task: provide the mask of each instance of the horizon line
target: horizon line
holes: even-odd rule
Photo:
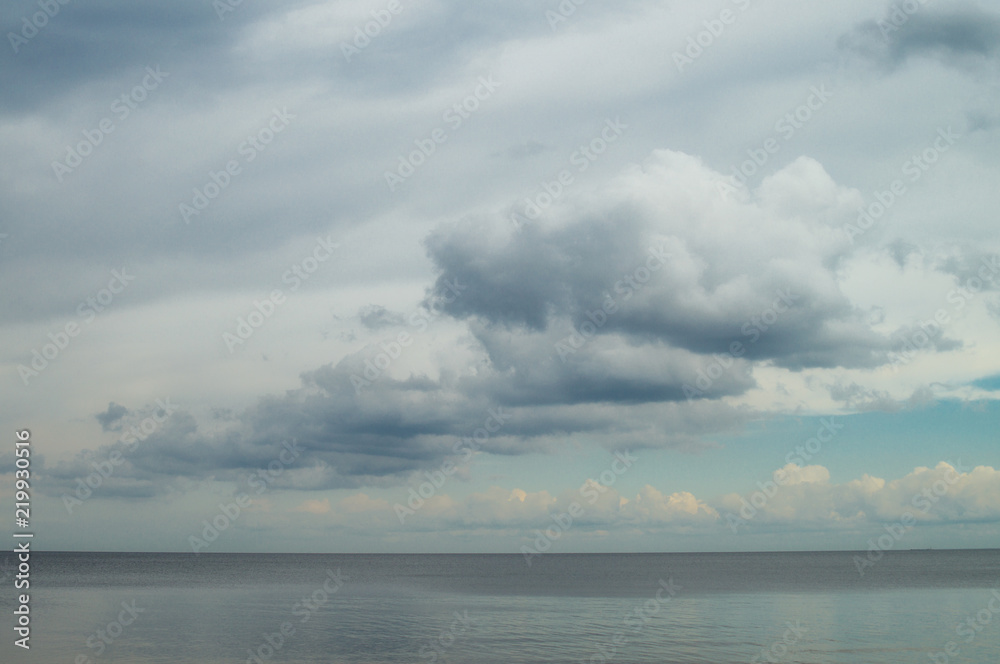
[[[206,555],[343,555],[360,556],[383,555],[488,555],[523,556],[522,552],[288,552],[239,551],[235,552],[213,551],[198,552],[184,551],[127,551],[69,550],[49,550],[33,549],[31,553],[60,553],[129,554],[153,554],[158,555],[171,554],[197,556]],[[541,554],[546,556],[587,555],[660,555],[701,554],[761,554],[784,553],[867,553],[867,549],[843,549],[841,550],[768,550],[746,551],[676,551],[592,552],[562,552]],[[960,551],[1000,551],[1000,547],[982,547],[980,548],[918,548],[889,550],[884,553]]]

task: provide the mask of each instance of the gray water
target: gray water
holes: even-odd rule
[[[337,662],[365,664],[429,662],[456,663],[588,662],[657,663],[799,662],[803,663],[1000,662],[1000,615],[999,550],[890,552],[860,575],[852,553],[548,554],[535,557],[529,567],[522,555],[344,555],[33,553],[31,560],[31,651],[14,647],[12,556],[0,557],[0,577],[4,577],[0,606],[7,617],[0,647],[0,661],[94,664],[105,662],[156,663]]]

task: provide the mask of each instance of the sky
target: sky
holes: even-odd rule
[[[999,547],[1000,476],[996,430],[1000,414],[1000,249],[994,216],[1000,207],[1000,10],[989,2],[800,3],[791,0],[486,2],[381,0],[322,2],[18,2],[4,3],[0,112],[0,425],[13,452],[18,431],[30,430],[31,526],[37,549],[226,552],[522,552],[820,550]],[[9,452],[0,461],[4,503],[13,510],[16,462]]]

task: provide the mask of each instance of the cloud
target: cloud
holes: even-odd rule
[[[118,404],[111,402],[105,412],[95,415],[95,419],[101,424],[102,430],[106,431],[117,431],[121,429],[120,420],[129,412],[127,408]]]
[[[181,477],[239,481],[278,458],[289,440],[304,450],[273,483],[274,488],[308,491],[335,488],[387,487],[405,483],[414,473],[435,468],[480,426],[491,408],[505,407],[515,414],[481,448],[486,453],[511,455],[541,452],[581,435],[618,448],[669,447],[692,450],[712,445],[711,436],[736,431],[756,413],[726,401],[757,387],[753,369],[765,363],[791,372],[811,368],[873,368],[885,362],[893,340],[873,331],[870,315],[854,305],[842,290],[838,270],[852,249],[841,227],[855,217],[860,194],[836,184],[817,161],[801,157],[767,178],[754,190],[727,189],[731,182],[693,156],[659,149],[649,159],[588,194],[561,200],[543,217],[516,231],[506,220],[482,216],[440,226],[427,240],[428,253],[440,271],[423,304],[460,322],[469,332],[431,364],[431,375],[393,365],[361,391],[356,382],[382,350],[375,344],[302,374],[299,388],[259,398],[255,404],[207,427],[188,414],[178,414],[129,455],[116,477],[148,492],[164,492]],[[403,318],[378,304],[358,311],[363,327],[374,331],[401,324]],[[831,396],[859,409],[889,408],[886,395],[864,398],[855,387],[833,389]],[[73,480],[86,465],[82,457],[52,471],[62,481]],[[941,338],[925,350],[942,352],[958,348],[959,342]]]
[[[0,83],[8,92],[0,106],[5,111],[18,111],[44,104],[73,93],[88,84],[99,83],[120,71],[122,62],[162,63],[167,59],[192,63],[212,61],[215,66],[209,70],[203,68],[201,78],[224,86],[226,78],[218,67],[227,63],[226,53],[240,37],[240,26],[285,10],[293,2],[280,2],[261,8],[245,5],[228,15],[226,25],[220,22],[211,4],[195,0],[179,0],[169,6],[139,5],[119,0],[99,0],[78,5],[60,3],[59,12],[26,44],[20,45],[16,54],[18,66],[0,69]],[[0,26],[5,37],[9,32],[20,34],[24,26],[21,19],[38,11],[37,2],[21,2],[21,11],[6,11]]]
[[[862,199],[857,192],[837,186],[817,162],[802,157],[768,178],[753,192],[723,191],[732,183],[693,156],[658,149],[641,168],[631,168],[593,196],[556,205],[544,219],[526,224],[518,234],[507,220],[482,218],[442,227],[427,240],[430,255],[441,271],[432,294],[442,298],[456,282],[468,290],[444,307],[452,316],[511,331],[507,355],[536,344],[532,336],[555,329],[562,334],[595,324],[595,336],[623,351],[628,345],[647,352],[679,350],[697,354],[727,353],[739,342],[743,360],[766,360],[793,370],[811,367],[873,367],[885,361],[890,341],[871,330],[866,317],[851,304],[838,285],[837,265],[852,250],[841,227],[855,216]]]
[[[646,523],[668,523],[712,521],[718,518],[718,511],[686,490],[667,495],[647,484],[640,491],[635,500],[624,504],[622,508],[625,518],[638,525]]]
[[[295,508],[295,511],[316,514],[325,514],[331,511],[331,507],[329,499],[324,499],[320,500],[314,499],[310,499],[303,502]]]
[[[894,3],[886,17],[861,23],[838,40],[838,46],[889,68],[895,68],[915,57],[931,57],[950,65],[968,68],[996,58],[1000,51],[1000,16],[972,5],[942,9],[920,8],[916,13],[908,14],[899,9],[899,3]]]
[[[752,412],[712,402],[674,403],[665,408],[645,409],[630,425],[618,406],[578,408],[572,404],[554,408],[524,402],[513,408],[491,399],[500,379],[494,372],[481,376],[395,379],[385,375],[361,393],[356,392],[350,378],[365,371],[361,355],[302,374],[302,386],[283,395],[265,396],[250,408],[204,425],[182,409],[135,445],[120,441],[37,470],[49,476],[48,489],[57,494],[71,489],[76,479],[94,472],[90,464],[118,450],[124,460],[100,489],[103,495],[151,496],[164,494],[190,480],[227,481],[245,485],[250,474],[266,475],[270,489],[309,491],[336,488],[387,487],[405,484],[417,473],[439,467],[446,457],[462,458],[475,433],[476,448],[486,453],[513,455],[542,452],[575,436],[601,436],[614,448],[673,447],[690,450],[710,445],[702,436],[736,429],[754,416]],[[501,421],[488,432],[483,426],[493,414]],[[279,473],[266,474],[275,463]],[[597,383],[607,376],[592,376]],[[488,434],[479,439],[477,430]]]
[[[829,471],[821,466],[800,467],[790,464],[776,471],[772,479],[778,488],[768,490],[772,495],[766,496],[761,489],[748,495],[728,494],[721,499],[719,509],[747,520],[751,528],[758,524],[765,526],[857,527],[900,520],[904,514],[911,514],[918,523],[964,523],[984,521],[1000,522],[1000,471],[988,466],[966,468],[959,462],[954,465],[941,461],[934,468],[918,467],[903,477],[892,481],[865,474],[860,478],[840,484],[831,484]]]
[[[483,492],[477,492],[460,501],[440,495],[437,507],[429,510],[424,506],[406,522],[414,528],[508,529],[513,528],[527,531],[533,528],[545,529],[553,524],[553,516],[569,513],[573,504],[577,504],[579,514],[573,521],[579,527],[587,531],[619,527],[642,527],[683,526],[714,523],[719,517],[714,509],[688,492],[678,492],[668,495],[647,484],[634,496],[628,499],[612,487],[605,486],[593,480],[587,480],[577,491],[565,491],[556,496],[544,490],[531,492],[518,488],[510,489],[494,486]]]
[[[432,528],[536,527],[579,490],[557,467],[546,485],[507,486],[520,470],[578,450],[657,449],[725,460],[747,422],[805,415],[877,410],[893,414],[892,438],[909,438],[925,421],[910,409],[944,395],[995,398],[973,380],[997,373],[992,332],[1000,312],[995,283],[979,276],[992,258],[995,154],[988,141],[962,141],[906,191],[856,247],[841,229],[922,150],[939,125],[988,139],[996,129],[997,13],[990,3],[928,4],[883,37],[876,20],[901,2],[839,7],[780,1],[775,12],[796,25],[787,31],[753,10],[681,75],[670,69],[670,49],[682,49],[707,16],[698,2],[583,3],[563,23],[549,24],[555,8],[524,0],[473,6],[459,0],[407,6],[349,59],[343,51],[382,4],[304,0],[241,4],[221,20],[208,0],[149,3],[97,0],[68,3],[0,69],[0,150],[15,157],[0,164],[0,280],[8,430],[44,421],[59,434],[32,462],[41,493],[60,495],[118,450],[125,459],[93,494],[103,504],[63,531],[62,546],[81,544],[101,523],[214,509],[217,494],[247,489],[248,475],[279,466],[261,503],[299,528],[287,546],[310,546],[316,533],[335,527],[392,534],[398,522],[386,499],[435,469],[498,408],[511,415],[454,479],[462,493],[434,496],[422,511]],[[589,510],[592,531],[725,528],[706,489],[739,481],[739,469],[728,463],[694,483],[607,491]],[[786,469],[803,480],[783,488],[818,501],[772,505],[775,526],[862,522],[894,500],[873,476],[852,485]],[[442,113],[471,93],[482,75],[502,84],[402,185],[389,193],[384,176],[445,122]],[[219,337],[278,287],[289,297],[232,355]],[[743,186],[727,175],[778,131],[775,119],[809,115]],[[938,306],[951,320],[900,373],[881,369]],[[30,386],[21,385],[16,372],[72,322],[83,330]],[[151,414],[137,405],[168,394],[184,407],[131,448],[119,438]],[[243,169],[188,226],[177,207],[222,174],[232,158]],[[236,148],[265,126],[275,106],[296,117],[251,163]],[[629,129],[583,171],[570,157],[619,116]],[[403,355],[360,391],[354,382],[403,329],[414,339]],[[542,194],[563,167],[574,180],[516,232],[508,217]],[[111,104],[143,80],[148,66],[168,74],[125,118]],[[343,239],[343,250],[312,273],[304,262],[319,234]],[[15,0],[0,20],[5,35],[39,10],[36,0]],[[419,334],[408,315],[422,304],[436,313],[451,284],[463,289]],[[52,165],[83,144],[89,153],[72,173],[56,175]],[[835,91],[823,111],[797,106],[820,84]],[[105,305],[112,268],[137,278]],[[293,265],[312,275],[293,293],[283,276]],[[136,528],[127,527],[106,546],[136,546]],[[953,287],[981,294],[971,307],[948,293]],[[115,132],[94,134],[103,117]],[[975,435],[958,439],[976,453]]]
[[[336,508],[339,513],[367,513],[377,511],[385,511],[391,509],[388,501],[381,499],[373,499],[364,493],[358,493],[343,499],[337,503]]]
[[[918,388],[905,400],[896,399],[886,390],[880,390],[867,388],[853,382],[848,385],[841,383],[828,386],[830,396],[833,400],[843,403],[845,407],[851,411],[858,412],[880,411],[885,412],[899,412],[903,410],[923,407],[933,402],[936,398],[932,390],[926,386]]]
[[[402,325],[404,321],[404,315],[397,313],[388,311],[385,307],[378,305],[368,305],[359,310],[358,315],[362,325],[369,330],[379,330],[388,327],[392,327]]]
[[[483,393],[500,402],[519,406],[589,403],[616,403],[629,404],[681,401],[696,393],[692,390],[707,367],[705,358],[686,350],[673,348],[664,343],[637,344],[625,334],[610,333],[597,336],[578,351],[569,340],[575,329],[567,323],[541,332],[526,330],[513,331],[472,321],[470,328],[488,356],[492,371],[461,381],[471,393]],[[731,358],[729,368],[711,383],[710,398],[739,394],[755,385],[747,361]]]
[[[517,160],[529,158],[545,152],[550,152],[552,148],[536,140],[530,140],[523,143],[509,147],[503,155],[509,159]]]
[[[590,479],[578,489],[553,494],[545,490],[533,492],[496,486],[459,500],[443,494],[434,495],[435,507],[428,510],[426,504],[405,522],[408,529],[514,529],[524,533],[553,526],[555,516],[568,512],[574,502],[582,509],[573,522],[574,530],[653,533],[661,530],[715,532],[728,528],[728,515],[742,515],[749,527],[768,531],[824,528],[858,530],[898,520],[909,512],[920,523],[1000,522],[1000,471],[988,466],[962,469],[942,461],[933,468],[919,467],[903,477],[890,481],[866,474],[841,484],[832,483],[830,471],[821,465],[800,466],[789,464],[774,473],[782,482],[763,503],[751,495],[728,494],[715,501],[706,501],[685,490],[668,491],[647,484],[630,497]],[[755,507],[753,513],[740,512],[751,502]]]

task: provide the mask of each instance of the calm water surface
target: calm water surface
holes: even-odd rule
[[[0,557],[0,577],[6,575],[0,606],[7,617],[0,649],[0,661],[93,664],[106,662],[153,663],[337,662],[367,664],[428,662],[481,664],[534,662],[709,663],[751,662],[846,663],[929,662],[953,641],[951,662],[1000,663],[1000,588],[1000,550],[891,552],[860,576],[849,552],[786,553],[542,555],[529,567],[521,555],[331,555],[34,553],[31,560],[32,636],[30,653],[13,646],[12,557]],[[133,607],[134,619],[122,606]]]

